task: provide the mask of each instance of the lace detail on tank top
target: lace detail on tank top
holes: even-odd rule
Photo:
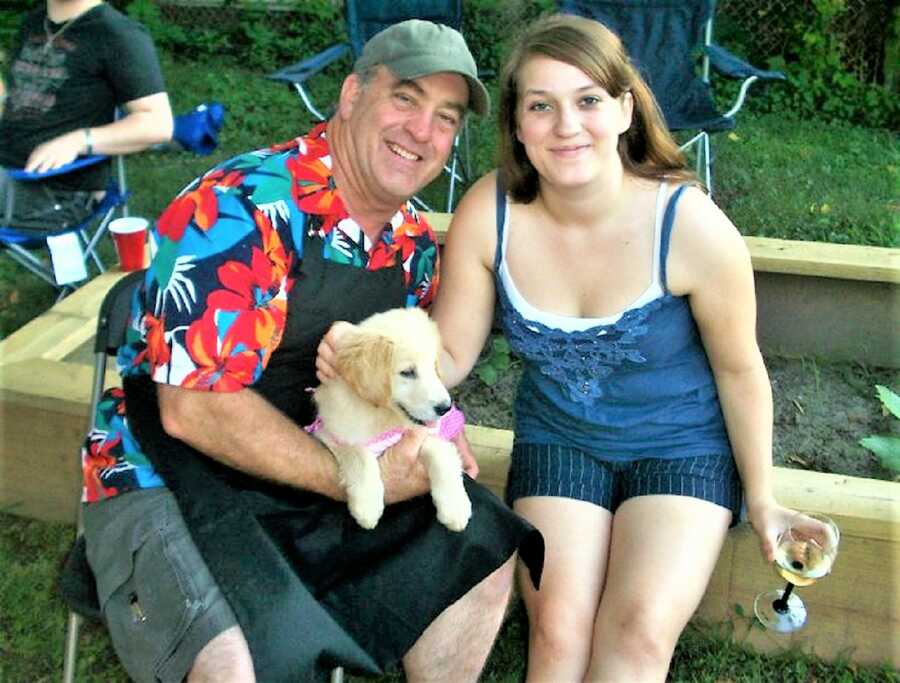
[[[513,351],[538,367],[542,374],[556,382],[572,402],[589,404],[604,394],[603,383],[616,369],[626,363],[645,363],[646,359],[639,349],[639,342],[648,332],[647,318],[672,296],[667,294],[638,308],[629,309],[614,323],[596,326],[582,331],[566,332],[523,317],[510,302],[502,283],[498,282],[498,287],[506,336]]]

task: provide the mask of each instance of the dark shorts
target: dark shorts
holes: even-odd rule
[[[55,189],[43,182],[26,182],[13,180],[0,168],[0,226],[13,227],[25,233],[32,233],[37,237],[79,225],[90,216],[96,207],[95,192],[87,191],[71,191]]]
[[[95,576],[100,607],[118,657],[132,679],[136,681],[178,683],[186,677],[198,653],[212,638],[237,623],[235,616],[213,579],[191,538],[172,494],[167,489],[156,488],[126,493],[118,497],[85,506],[85,532],[88,559]]]
[[[513,449],[506,496],[509,505],[519,498],[535,496],[564,497],[596,504],[614,513],[621,504],[630,498],[647,495],[681,495],[708,501],[732,511],[732,524],[739,522],[742,499],[741,482],[732,456],[728,454],[670,459],[644,459],[626,462],[605,461],[578,448],[555,445],[516,442]]]

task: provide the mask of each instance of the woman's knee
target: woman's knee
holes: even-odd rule
[[[656,603],[644,603],[636,601],[612,613],[604,613],[601,605],[601,612],[598,616],[594,638],[596,651],[615,651],[619,656],[649,665],[668,664],[680,634],[685,625],[679,617],[665,610],[660,610]]]
[[[583,609],[571,600],[553,599],[540,601],[528,606],[530,615],[529,626],[531,643],[546,653],[551,653],[554,658],[574,661],[580,659],[587,661],[591,648],[591,639],[595,614],[592,610]]]

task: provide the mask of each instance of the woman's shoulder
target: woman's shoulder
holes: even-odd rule
[[[680,289],[679,282],[691,289],[689,282],[694,282],[698,274],[713,275],[723,269],[744,268],[749,259],[749,254],[742,236],[728,217],[706,192],[695,184],[686,188],[678,202],[672,233],[669,260],[670,284],[673,290]]]
[[[685,186],[676,208],[673,230],[673,240],[676,236],[683,241],[698,242],[712,240],[712,247],[721,246],[723,241],[732,241],[736,238],[741,239],[737,229],[725,213],[701,187],[694,184]],[[670,193],[673,194],[677,188],[670,188]]]

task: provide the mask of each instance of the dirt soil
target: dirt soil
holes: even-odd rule
[[[886,385],[896,392],[900,387],[900,371],[882,368],[867,368],[862,365],[770,357],[766,361],[773,388],[774,402],[774,462],[779,466],[878,479],[893,479],[895,475],[881,467],[876,457],[858,444],[859,439],[875,434],[900,433],[896,420],[884,414],[875,393],[875,384]],[[502,373],[497,382],[489,387],[473,374],[453,393],[466,415],[468,422],[499,428],[512,429],[512,403],[520,373],[519,362],[514,360],[508,371]]]

